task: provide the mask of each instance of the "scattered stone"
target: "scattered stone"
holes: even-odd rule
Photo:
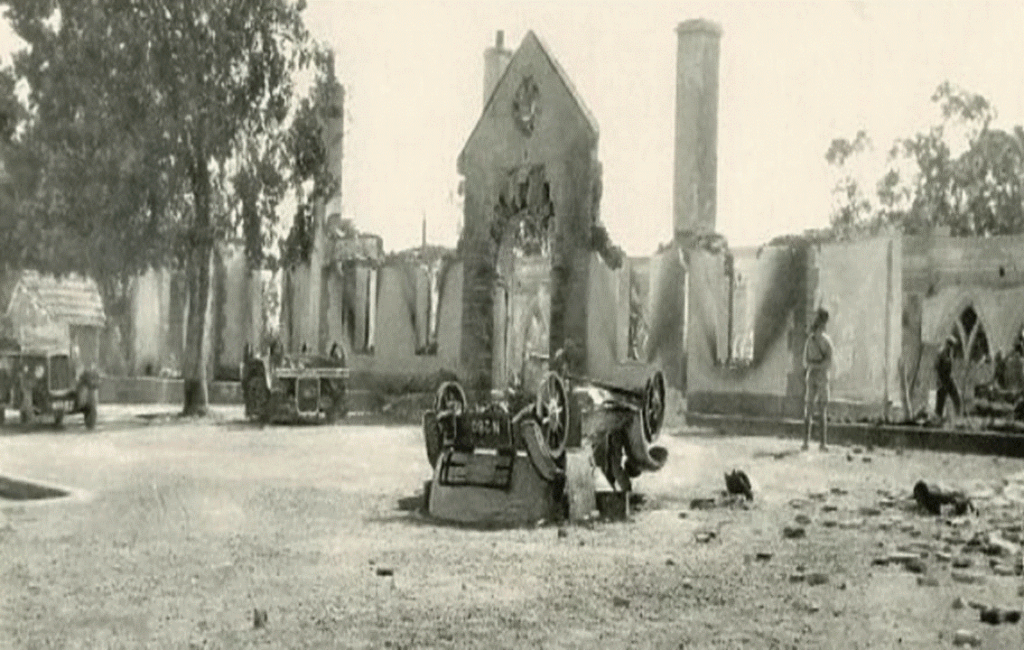
[[[713,539],[717,536],[716,532],[712,531],[701,531],[696,533],[695,534],[695,540],[700,543],[707,543]]]
[[[863,506],[858,509],[859,514],[863,516],[876,516],[881,515],[881,511],[879,508],[870,506]]]
[[[913,573],[924,574],[927,570],[927,565],[918,557],[914,557],[903,563],[905,569]]]
[[[998,625],[1004,623],[1010,623],[1014,624],[1019,622],[1021,618],[1021,611],[1017,610],[1006,610],[996,607],[984,608],[980,613],[980,620],[991,625]]]
[[[797,498],[789,501],[789,505],[790,507],[799,509],[805,507],[810,503],[804,499]]]
[[[752,484],[749,478],[743,470],[735,470],[725,475],[725,481],[728,493],[732,495],[740,495],[744,496],[749,500],[753,500],[752,488]]]
[[[861,519],[854,519],[850,520],[843,521],[838,524],[841,529],[856,529],[862,527],[865,522]]]
[[[952,506],[957,515],[963,515],[969,510],[974,510],[971,500],[962,492],[949,489],[936,483],[927,483],[923,480],[917,482],[913,489],[914,498],[918,505],[934,515],[942,515],[942,506],[947,505]]]
[[[558,538],[564,538],[568,537],[568,533],[567,529],[563,528],[559,528],[557,534]]]
[[[891,553],[887,558],[888,563],[898,564],[902,564],[919,558],[918,554],[904,551],[898,551],[900,552]]]
[[[822,573],[812,573],[806,576],[806,580],[807,584],[812,586],[816,586],[828,583],[829,582],[829,578],[826,574]]]
[[[951,559],[951,554],[939,551],[938,551],[934,553],[935,559],[942,562],[949,562]]]
[[[783,537],[787,539],[797,539],[806,537],[806,532],[804,528],[800,527],[790,526],[786,526],[783,530]]]
[[[613,605],[617,607],[628,607],[631,601],[627,598],[621,597],[616,595],[613,599]]]
[[[1000,563],[992,567],[993,573],[996,575],[1005,577],[1009,576],[1013,576],[1017,575],[1016,568]]]
[[[874,566],[886,566],[890,563],[889,558],[885,557],[878,557],[872,559],[871,564]]]
[[[939,587],[939,581],[936,577],[932,576],[918,576],[917,581],[918,586],[931,587]]]
[[[954,600],[951,607],[955,610],[960,610],[965,608],[966,604],[963,599],[959,595]]]
[[[681,585],[683,588],[688,590],[693,588],[693,584],[692,581],[687,579],[682,582]]]
[[[852,462],[853,460],[853,455],[847,452],[846,459],[848,462]]]
[[[826,504],[822,506],[821,510],[824,512],[834,512],[838,510],[838,506],[837,506],[833,504]]]
[[[868,463],[872,462],[872,457],[868,456],[863,456],[862,458],[862,462],[864,463]]]
[[[1018,587],[1018,596],[1024,598],[1024,584],[1023,584]]]
[[[678,515],[680,519],[684,519],[688,517],[688,513],[684,511],[680,511]]]
[[[861,447],[853,447],[851,451],[852,451],[853,454],[861,454],[863,451]]]
[[[951,572],[951,578],[955,581],[962,584],[981,584],[985,582],[985,577],[977,573],[962,571],[954,571]]]
[[[380,566],[376,568],[375,572],[377,576],[385,577],[394,576],[394,568],[384,566]]]
[[[797,523],[803,525],[807,525],[811,523],[811,518],[806,515],[801,513],[796,515],[794,519]]]
[[[893,508],[898,504],[895,500],[887,498],[883,498],[885,499],[880,499],[877,503],[878,506],[884,508]]]
[[[757,552],[755,558],[759,561],[767,561],[772,560],[773,554],[769,552]]]
[[[268,618],[267,611],[263,609],[254,608],[253,613],[253,629],[262,629],[266,627],[268,622]]]
[[[838,522],[833,519],[824,519],[821,523],[823,527],[829,528],[833,528],[837,526]]]
[[[666,561],[666,566],[675,566],[676,562],[672,558],[668,558]]]
[[[848,490],[841,487],[831,487],[830,492],[834,495],[843,496],[848,494]]]
[[[805,581],[806,577],[803,573],[794,573],[789,575],[789,583],[797,583]]]
[[[962,569],[965,568],[970,568],[973,564],[973,559],[969,557],[960,555],[952,559],[952,567]]]
[[[579,539],[579,546],[585,546],[585,541],[581,539],[580,541]]]
[[[690,505],[690,509],[699,509],[706,510],[716,508],[716,500],[713,498],[696,498],[691,500]]]
[[[986,553],[992,555],[1008,555],[1013,556],[1020,552],[1020,546],[1005,539],[997,533],[989,533],[986,547],[985,548]]]
[[[815,603],[808,603],[806,606],[806,610],[810,613],[816,613],[820,610],[820,606]]]
[[[981,645],[981,639],[977,634],[971,631],[961,629],[956,631],[953,638],[953,644],[956,646],[966,646],[977,647]]]

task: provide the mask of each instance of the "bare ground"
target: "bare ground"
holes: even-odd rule
[[[256,428],[238,423],[171,423],[119,430],[113,424],[89,434],[77,429],[0,435],[0,474],[70,487],[70,498],[38,502],[0,501],[0,648],[951,648],[956,629],[973,630],[984,648],[1024,648],[1024,624],[985,625],[973,607],[953,608],[953,600],[1021,608],[1021,576],[996,576],[990,561],[1013,565],[1012,559],[966,551],[959,541],[999,524],[1011,535],[1023,512],[1020,503],[980,498],[980,513],[958,527],[910,508],[905,498],[918,477],[1004,491],[1004,478],[1024,471],[1024,460],[874,449],[860,454],[846,448],[795,454],[796,441],[687,435],[664,436],[671,457],[664,471],[637,481],[647,500],[630,522],[507,530],[476,530],[436,524],[399,506],[420,491],[429,471],[419,429],[411,427],[357,426]],[[744,468],[756,484],[753,505],[691,509],[691,499],[714,496],[724,486],[723,471]],[[925,555],[922,574],[871,562],[914,542]],[[981,576],[981,585],[956,582],[954,570]],[[801,524],[806,537],[786,540],[781,530]],[[266,611],[267,625],[254,628],[253,609]],[[972,568],[952,569],[952,558],[969,557]],[[937,586],[918,585],[920,575],[936,578]]]

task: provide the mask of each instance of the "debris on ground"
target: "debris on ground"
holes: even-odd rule
[[[793,526],[787,526],[783,528],[783,537],[787,539],[797,539],[802,538],[806,536],[806,531],[803,527]]]
[[[376,575],[382,577],[389,577],[394,575],[394,569],[390,567],[384,566],[378,566],[375,571]]]
[[[266,610],[257,608],[254,608],[253,613],[253,629],[261,629],[266,627],[268,622],[268,616]]]
[[[951,489],[936,483],[928,483],[923,480],[918,480],[913,489],[914,500],[924,509],[934,515],[941,515],[943,506],[947,505],[952,507],[953,511],[958,515],[963,515],[969,511],[974,511],[975,509],[970,499],[964,492]]]
[[[734,470],[724,475],[728,494],[745,496],[749,500],[753,500],[752,484],[747,474],[741,470]]]
[[[981,639],[977,634],[971,631],[961,629],[956,631],[953,638],[953,644],[956,646],[966,646],[977,647],[981,645]]]
[[[992,625],[998,625],[1004,623],[1010,623],[1015,624],[1019,622],[1021,618],[1021,610],[1007,610],[996,607],[986,607],[980,611],[980,621]]]

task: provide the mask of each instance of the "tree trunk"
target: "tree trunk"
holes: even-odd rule
[[[206,328],[210,306],[213,247],[214,242],[210,211],[211,181],[204,155],[196,155],[191,177],[195,214],[195,220],[190,236],[191,249],[187,256],[188,308],[185,342],[182,358],[182,374],[184,382],[184,397],[183,414],[187,416],[205,415],[208,410],[207,360],[209,343]]]
[[[184,381],[184,415],[205,415],[208,409],[207,361],[209,344],[206,328],[209,313],[212,257],[212,243],[207,241],[196,245],[190,253],[187,261],[188,293],[188,313],[186,325],[186,335],[182,361],[182,374]]]

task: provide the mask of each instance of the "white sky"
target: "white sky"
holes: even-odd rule
[[[335,47],[339,80],[348,88],[342,209],[361,229],[383,235],[386,249],[396,250],[419,244],[422,217],[426,215],[430,243],[454,245],[462,216],[452,199],[457,183],[456,158],[482,109],[483,50],[494,43],[495,30],[505,30],[505,44],[514,50],[530,28],[546,41],[601,126],[599,156],[604,166],[602,217],[614,240],[632,254],[646,255],[671,237],[676,45],[675,25],[684,20],[704,17],[722,24],[718,165],[718,228],[733,245],[756,244],[774,235],[827,225],[833,179],[823,157],[831,140],[866,128],[881,151],[897,136],[910,135],[938,119],[929,97],[944,79],[988,97],[999,111],[998,127],[1024,123],[1024,1],[756,2],[492,2],[457,0],[442,2],[311,0],[305,18],[316,36]],[[9,31],[0,28],[0,53],[14,47]]]

